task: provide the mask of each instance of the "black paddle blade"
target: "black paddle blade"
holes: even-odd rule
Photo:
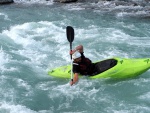
[[[73,27],[69,26],[66,27],[66,32],[67,38],[70,43],[72,43],[74,39],[74,31]]]

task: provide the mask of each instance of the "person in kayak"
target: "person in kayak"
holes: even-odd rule
[[[74,74],[73,81],[70,82],[70,86],[71,85],[75,84],[78,80],[78,78],[79,74],[84,75],[93,76],[97,74],[101,73],[111,68],[117,64],[117,61],[114,59],[110,59],[99,62],[93,63],[92,62],[90,59],[85,57],[84,54],[83,46],[81,45],[78,46],[74,49],[71,51],[70,52],[71,56],[72,54],[73,62],[73,70],[72,70]]]
[[[95,71],[94,66],[94,65],[90,59],[85,57],[84,54],[83,47],[84,46],[80,45],[78,46],[74,49],[71,51],[70,50],[70,54],[72,54],[73,62],[73,72],[74,74],[73,81],[70,82],[70,86],[71,85],[75,84],[78,80],[78,76],[79,74],[84,75],[93,75]]]

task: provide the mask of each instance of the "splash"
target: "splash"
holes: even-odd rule
[[[25,23],[20,25],[10,26],[12,27],[8,30],[4,30],[2,33],[2,35],[6,36],[12,40],[16,45],[20,47],[16,49],[18,50],[13,50],[12,52],[26,58],[28,60],[24,60],[24,63],[34,67],[35,69],[35,65],[39,68],[48,64],[47,61],[51,60],[48,58],[49,55],[53,57],[58,55],[58,56],[63,56],[65,59],[68,54],[66,52],[65,54],[63,53],[64,49],[66,49],[65,43],[67,42],[66,38],[65,34],[65,30],[61,27],[55,25],[54,23],[46,21],[41,21],[39,22],[33,22]],[[59,55],[57,54],[61,54]]]
[[[0,72],[4,71],[5,70],[5,66],[4,65],[9,62],[10,58],[10,56],[4,52],[2,47],[1,45],[0,52],[0,60],[1,58],[0,67]]]
[[[21,113],[28,113],[26,112],[31,113],[38,113],[24,106],[11,104],[5,102],[1,102],[0,105],[0,111],[4,113],[7,113],[5,112],[10,113],[18,113],[16,112]]]

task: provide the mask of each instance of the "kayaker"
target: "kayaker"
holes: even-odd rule
[[[91,63],[93,62],[88,58],[85,57],[84,54],[83,46],[81,45],[78,46],[74,49],[71,51],[70,50],[70,54],[72,54],[73,64],[73,72],[74,74],[73,81],[70,82],[70,86],[71,85],[75,84],[78,80],[78,78],[79,74],[84,75],[93,76],[97,74],[101,73],[109,69],[117,64],[117,61],[113,59],[108,59],[110,60],[95,63]]]
[[[72,54],[73,62],[73,72],[74,74],[73,81],[70,82],[70,86],[71,85],[75,84],[78,80],[78,76],[79,74],[84,75],[93,75],[95,71],[94,69],[94,65],[90,59],[85,57],[84,54],[83,46],[81,45],[78,46],[74,49],[71,51],[70,50],[70,54]]]

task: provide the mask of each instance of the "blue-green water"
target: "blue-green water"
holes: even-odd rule
[[[65,79],[53,78],[47,74],[48,70],[58,67],[62,65],[70,64],[69,48],[69,44],[66,38],[66,26],[73,26],[75,30],[75,39],[73,43],[73,48],[79,44],[84,46],[85,55],[93,61],[95,61],[116,56],[130,58],[141,58],[150,57],[150,21],[148,8],[150,6],[141,7],[143,6],[116,6],[109,2],[103,3],[104,8],[100,7],[102,2],[96,4],[94,3],[60,4],[49,2],[40,3],[38,2],[33,4],[21,1],[14,3],[16,4],[0,6],[0,75],[0,113],[150,113],[150,71],[147,72],[137,77],[123,80],[99,79],[92,80],[82,76],[77,84],[71,87],[69,84],[70,79]]]

